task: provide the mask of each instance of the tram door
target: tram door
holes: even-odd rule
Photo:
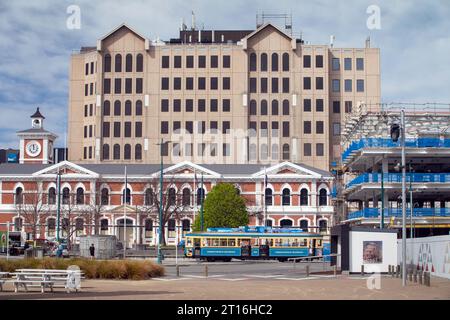
[[[199,257],[200,255],[200,238],[194,238],[193,245],[194,249],[193,256],[195,257]]]
[[[244,257],[250,257],[251,255],[251,244],[250,239],[242,239],[241,242],[241,256]]]
[[[316,239],[312,239],[312,246],[311,255],[314,256],[316,255]]]

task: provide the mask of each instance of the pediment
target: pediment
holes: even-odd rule
[[[188,161],[185,161],[178,164],[169,167],[164,170],[164,175],[190,176],[194,177],[196,174],[199,179],[201,175],[213,177],[220,177],[220,174],[214,171],[208,169],[200,165],[198,165]],[[160,173],[155,173],[156,177]]]
[[[267,168],[258,172],[253,175],[255,177],[263,177],[264,175],[273,176],[277,176],[282,175],[287,177],[310,178],[321,178],[322,176],[320,173],[300,165],[288,162],[284,162]]]
[[[94,178],[98,177],[98,174],[81,166],[68,161],[65,161],[58,163],[51,166],[43,169],[34,173],[33,176],[45,176],[61,174],[62,176],[69,177],[90,177]]]

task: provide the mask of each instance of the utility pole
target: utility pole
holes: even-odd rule
[[[203,178],[203,174],[202,172],[201,179],[201,206],[200,210],[201,226],[201,231],[204,231],[204,208],[203,204],[204,200],[204,189]]]
[[[162,138],[161,140],[160,147],[160,160],[161,158],[160,167],[160,193],[159,214],[159,226],[158,231],[159,235],[158,248],[157,259],[157,263],[160,264],[162,263],[162,254],[161,250],[162,234],[162,230],[163,226],[162,222],[163,210],[163,157],[162,153],[163,143],[164,143]]]
[[[405,136],[406,134],[404,108],[401,111],[401,153],[402,157],[401,161],[402,165],[402,286],[405,287],[406,285],[406,165],[405,142]]]
[[[57,224],[56,239],[59,244],[60,238],[60,221],[61,203],[61,194],[60,196],[61,190],[61,175],[59,170],[58,169],[57,178]]]
[[[410,181],[409,187],[410,195],[410,238],[413,239],[413,207],[414,209],[413,200],[413,193],[412,186],[413,174],[412,170],[411,161],[409,165]]]
[[[384,173],[383,168],[382,166],[381,173],[381,214],[380,225],[380,229],[383,229],[384,227],[384,205],[385,207],[384,198]]]

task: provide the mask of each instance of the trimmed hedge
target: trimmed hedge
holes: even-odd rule
[[[143,280],[164,275],[164,268],[161,266],[149,261],[129,260],[92,260],[80,258],[63,259],[55,258],[46,258],[42,259],[30,259],[10,260],[0,259],[0,271],[5,272],[13,272],[17,269],[66,269],[71,265],[78,265],[87,279],[120,279]]]

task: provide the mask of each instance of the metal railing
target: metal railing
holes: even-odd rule
[[[411,182],[414,183],[450,183],[450,173],[408,173],[406,176],[407,183]],[[364,183],[381,183],[382,175],[381,173],[365,173],[358,176],[347,184],[346,187],[347,189]],[[402,173],[384,173],[383,176],[383,183],[401,183],[402,179]]]
[[[413,217],[450,217],[450,208],[413,208]],[[379,218],[381,214],[381,208],[365,208],[359,211],[353,212],[348,214],[347,218],[348,220],[364,218]],[[402,208],[385,208],[384,211],[384,217],[402,217]]]

